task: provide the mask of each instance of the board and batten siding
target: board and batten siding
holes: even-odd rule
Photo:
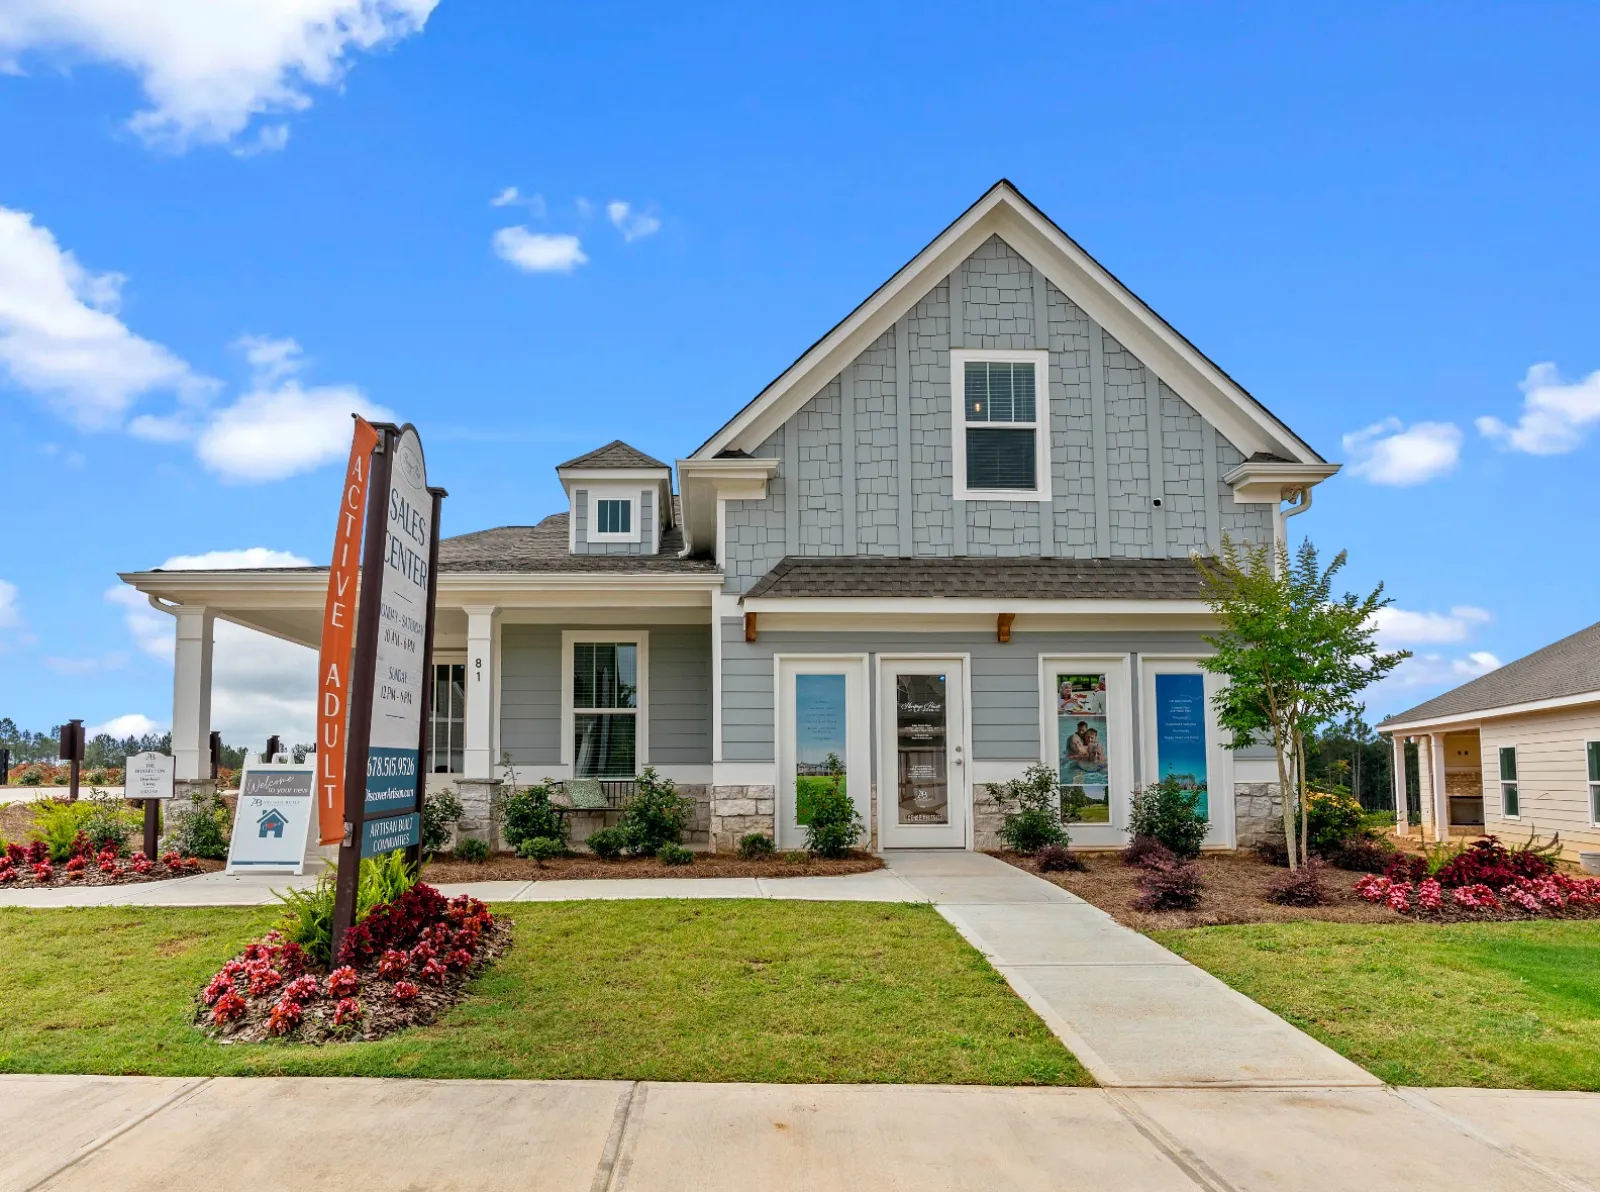
[[[775,760],[774,654],[965,654],[970,656],[972,755],[975,761],[1033,762],[1041,758],[1039,660],[1041,654],[1133,654],[1188,655],[1208,652],[1197,632],[1121,632],[1117,633],[1015,632],[1010,643],[997,643],[993,629],[935,633],[778,631],[762,630],[756,643],[746,643],[741,620],[722,620],[723,678],[723,761],[768,762]]]
[[[649,685],[646,712],[649,724],[649,765],[704,765],[711,761],[711,643],[709,626],[654,626],[644,627],[649,635]],[[568,679],[561,674],[562,626],[505,625],[501,632],[501,746],[518,766],[559,766],[561,762],[561,720],[563,688]],[[606,630],[592,626],[569,626],[587,633],[603,634]],[[617,632],[634,632],[630,627],[616,627]]]
[[[1600,701],[1592,705],[1483,721],[1479,730],[1483,769],[1485,830],[1512,844],[1525,839],[1532,829],[1547,841],[1559,831],[1564,855],[1575,860],[1578,850],[1600,848],[1600,830],[1592,822],[1589,802],[1586,742],[1600,740]],[[1520,817],[1508,820],[1502,815],[1499,768],[1499,749],[1516,746]]]

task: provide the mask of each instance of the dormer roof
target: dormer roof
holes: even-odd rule
[[[666,463],[649,456],[618,439],[559,465],[558,472],[570,470],[663,470],[669,467]]]

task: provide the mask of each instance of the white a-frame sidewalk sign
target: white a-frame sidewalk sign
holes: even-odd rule
[[[301,874],[304,870],[315,801],[315,753],[302,764],[247,760],[241,776],[238,804],[235,811],[226,872],[277,872]]]

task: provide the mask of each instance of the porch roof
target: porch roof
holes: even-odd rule
[[[1188,558],[946,557],[807,557],[786,556],[746,593],[746,598],[880,598],[887,597],[1004,598],[1050,600],[1078,600],[1082,599],[1200,601],[1204,590],[1195,563]]]

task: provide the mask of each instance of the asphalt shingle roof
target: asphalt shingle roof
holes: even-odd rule
[[[668,465],[645,454],[618,439],[587,453],[558,465],[558,469],[591,468],[612,468],[616,469],[639,468],[665,469]]]
[[[747,597],[960,597],[975,598],[1201,600],[1202,586],[1195,564],[1189,559],[951,557],[906,558],[867,556],[823,557],[785,557],[746,593]]]
[[[660,551],[653,555],[623,554],[569,554],[567,512],[548,516],[535,526],[507,526],[446,538],[440,541],[440,571],[445,572],[505,572],[614,573],[661,572],[717,574],[715,562],[704,558],[678,558],[683,546],[681,526],[675,525],[663,531]]]
[[[1506,706],[1600,691],[1600,622],[1571,635],[1388,719],[1378,726],[1489,711]]]

